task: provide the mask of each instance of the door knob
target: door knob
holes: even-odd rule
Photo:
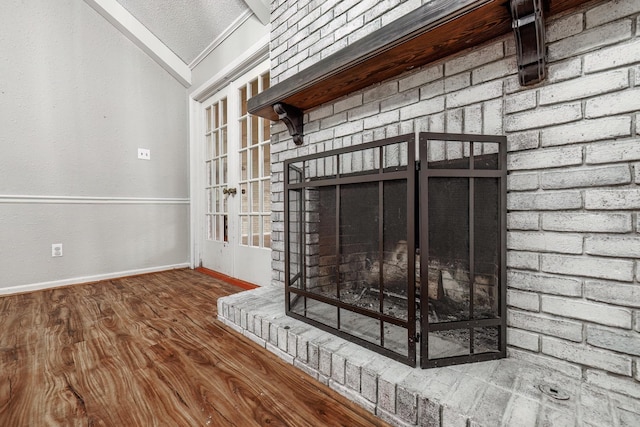
[[[223,189],[223,194],[228,195],[235,195],[237,193],[237,189],[235,188],[227,188]]]

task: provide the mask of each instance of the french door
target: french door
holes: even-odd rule
[[[202,266],[236,278],[260,285],[267,285],[271,279],[271,249],[270,122],[260,117],[248,115],[247,100],[269,87],[268,63],[264,63],[230,83],[202,104],[202,114],[204,118],[202,160],[199,164],[203,178],[201,212],[201,262]]]

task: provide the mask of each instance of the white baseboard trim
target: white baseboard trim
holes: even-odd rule
[[[52,288],[94,282],[143,274],[191,267],[190,262],[185,263],[153,267],[148,268],[124,271],[90,276],[77,277],[73,278],[54,281],[0,288],[0,295],[6,295],[30,292]]]

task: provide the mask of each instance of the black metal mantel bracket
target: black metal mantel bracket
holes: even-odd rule
[[[546,64],[547,60],[545,34],[545,26],[542,0],[510,0],[512,20],[512,26],[514,31],[516,44],[518,68],[520,82],[523,86],[535,84],[540,82],[546,78]]]
[[[290,135],[293,137],[293,140],[296,145],[301,145],[303,142],[303,112],[299,109],[293,106],[283,103],[277,103],[273,105],[274,112],[275,111],[279,118],[286,125]]]

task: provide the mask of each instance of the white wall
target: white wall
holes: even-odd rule
[[[43,283],[67,282],[74,279],[164,267],[189,262],[188,124],[186,91],[183,86],[84,2],[77,0],[29,0],[4,0],[0,17],[0,174],[0,293],[20,290],[22,286]],[[64,243],[64,257],[51,259],[51,243]],[[151,149],[151,161],[137,160],[137,147]]]

